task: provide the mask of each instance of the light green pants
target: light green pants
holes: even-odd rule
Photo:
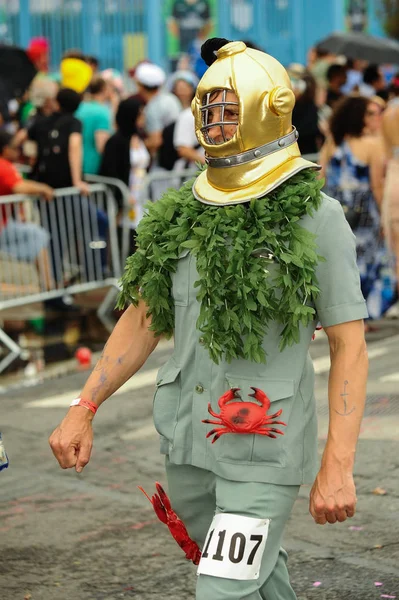
[[[288,555],[280,546],[284,528],[298,494],[299,486],[289,486],[261,483],[228,481],[211,472],[188,465],[174,465],[166,458],[166,464],[169,492],[173,508],[185,524],[191,537],[202,547],[215,513],[225,512],[250,517],[271,519],[266,545],[262,560],[259,579],[246,581],[233,580],[205,575],[199,575],[197,583],[196,600],[296,600],[296,596],[290,584],[286,563]]]

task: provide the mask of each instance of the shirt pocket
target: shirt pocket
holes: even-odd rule
[[[270,424],[269,427],[279,429],[285,435],[277,434],[275,438],[259,434],[227,434],[222,436],[219,459],[231,462],[261,463],[282,467],[286,464],[286,431],[288,427],[294,395],[294,379],[283,379],[248,377],[226,373],[226,379],[229,387],[236,387],[240,388],[239,394],[244,402],[255,401],[255,399],[247,397],[253,392],[251,386],[261,389],[268,397],[271,403],[267,415],[272,415],[282,409],[282,414],[274,419],[285,422],[287,426]],[[266,416],[266,407],[263,412]]]
[[[155,428],[159,434],[171,442],[173,439],[181,397],[181,387],[180,374],[181,368],[173,363],[168,362],[159,370],[156,385],[156,389],[153,402],[153,416]]]
[[[189,249],[185,249],[180,255],[177,264],[176,272],[172,274],[172,294],[175,306],[188,306],[189,302],[190,274],[190,267],[191,257]]]

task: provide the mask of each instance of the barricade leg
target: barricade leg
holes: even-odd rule
[[[21,347],[15,342],[0,328],[0,340],[10,351],[0,362],[0,374],[15,360],[21,355],[22,351]]]
[[[116,303],[116,298],[119,292],[119,288],[116,284],[115,287],[111,287],[97,311],[97,315],[101,322],[108,331],[111,332],[115,325],[115,320],[111,318],[110,314],[111,315]]]

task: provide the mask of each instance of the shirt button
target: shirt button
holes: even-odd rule
[[[204,337],[200,337],[199,339],[199,343],[202,345],[204,345],[205,341],[205,338]]]
[[[195,390],[196,392],[200,394],[204,392],[204,390],[203,386],[199,385],[196,385]]]

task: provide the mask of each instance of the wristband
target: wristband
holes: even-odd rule
[[[82,406],[89,410],[95,415],[99,407],[92,402],[81,398],[76,398],[78,399],[74,399],[71,403],[70,406]]]

